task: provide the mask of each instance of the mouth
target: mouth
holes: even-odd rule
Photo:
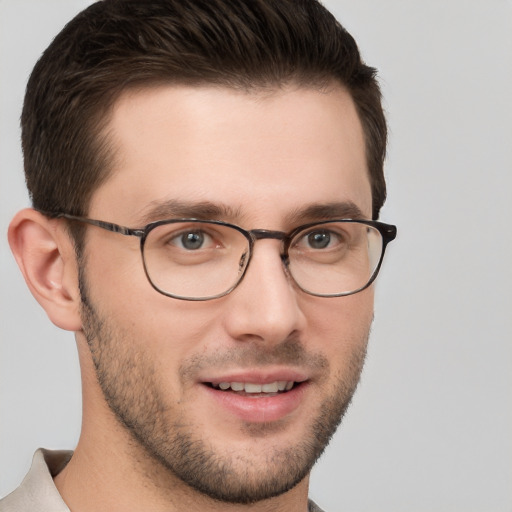
[[[235,394],[241,396],[257,398],[258,397],[271,397],[286,393],[302,385],[304,382],[292,381],[279,380],[267,383],[247,382],[236,381],[232,382],[223,381],[219,382],[205,382],[204,384],[212,389]]]
[[[301,407],[305,400],[310,400],[311,394],[308,390],[312,383],[310,376],[299,370],[288,368],[274,368],[266,371],[256,370],[237,371],[209,377],[205,376],[200,380],[201,388],[206,392],[205,396],[212,400],[213,407],[212,411],[216,414],[227,414],[227,417],[235,417],[247,423],[266,423],[283,420],[284,418],[294,416]]]

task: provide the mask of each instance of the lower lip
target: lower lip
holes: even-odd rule
[[[305,391],[308,386],[308,382],[304,382],[289,391],[272,396],[258,396],[252,397],[238,394],[234,392],[215,389],[205,385],[203,387],[215,401],[228,411],[244,421],[255,423],[273,422],[281,419],[294,412],[300,405]]]

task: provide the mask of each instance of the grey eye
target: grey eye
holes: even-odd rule
[[[203,247],[205,240],[205,234],[198,231],[190,232],[181,234],[179,238],[179,243],[176,245],[181,245],[184,249],[191,250],[197,250]]]
[[[329,246],[331,239],[331,234],[327,231],[315,231],[307,234],[307,240],[308,246],[314,249],[323,249]]]

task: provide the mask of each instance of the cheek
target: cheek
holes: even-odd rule
[[[112,322],[122,327],[123,331],[130,337],[130,342],[140,346],[145,352],[150,351],[158,361],[167,368],[178,365],[185,358],[189,357],[197,352],[205,342],[208,335],[215,331],[215,324],[218,317],[218,311],[213,310],[212,305],[205,303],[197,303],[182,301],[164,296],[156,291],[147,282],[147,286],[134,287],[133,292],[109,297]]]
[[[165,381],[172,381],[171,376],[177,374],[176,368],[186,359],[199,351],[208,334],[214,331],[215,320],[218,316],[215,311],[211,311],[211,305],[181,301],[164,296],[153,289],[145,277],[135,277],[130,272],[130,267],[121,265],[109,272],[99,272],[89,264],[86,269],[86,282],[88,299],[98,313],[108,326],[111,336],[116,338],[121,347],[130,348],[132,352],[148,358],[161,375],[165,375]]]
[[[320,299],[312,300],[304,309],[308,322],[308,333],[305,341],[316,340],[316,347],[334,360],[348,360],[352,354],[366,348],[370,328],[373,318],[373,308],[374,298],[373,289],[370,288],[359,293],[345,297]]]

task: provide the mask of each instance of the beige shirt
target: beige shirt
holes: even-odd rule
[[[69,451],[51,451],[43,449],[38,449],[34,455],[32,465],[28,473],[19,487],[14,491],[0,501],[0,512],[70,512],[69,509],[62,499],[53,482],[53,476],[57,475],[66,465],[69,461],[73,452]]]
[[[73,451],[52,451],[44,449],[38,449],[34,455],[31,468],[21,484],[17,489],[0,501],[0,512],[71,512],[62,499],[53,481],[53,477],[59,473],[71,459]],[[310,500],[308,508],[309,512],[323,512]]]

